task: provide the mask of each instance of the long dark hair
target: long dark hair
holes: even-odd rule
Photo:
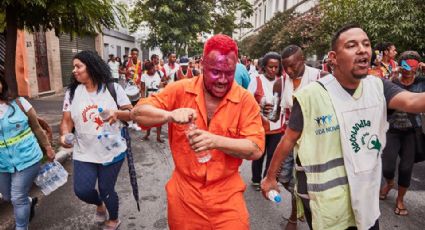
[[[82,51],[78,53],[74,56],[73,60],[77,59],[86,65],[86,70],[93,83],[98,86],[98,93],[102,89],[102,85],[113,81],[110,67],[106,63],[98,54],[92,51],[86,51]],[[74,96],[75,90],[81,83],[77,81],[73,74],[71,77],[71,82],[68,88],[70,91],[70,100],[71,102]]]
[[[0,70],[0,82],[2,86],[2,90],[0,94],[0,100],[4,101],[6,104],[10,106],[10,102],[14,99],[12,97],[11,99],[9,92],[9,88],[4,76],[2,72]],[[15,108],[12,106],[11,106],[13,110],[9,117],[13,116],[15,112]]]

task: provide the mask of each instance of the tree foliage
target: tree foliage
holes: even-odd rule
[[[330,41],[332,34],[341,26],[348,23],[357,23],[361,25],[368,34],[373,44],[384,41],[394,42],[399,50],[419,50],[423,52],[425,49],[425,5],[423,0],[388,0],[384,1],[374,0],[367,1],[357,0],[321,0],[320,5],[324,12],[321,25],[319,30],[327,36],[326,40]]]
[[[235,29],[244,26],[249,26],[249,24],[242,22],[236,22],[236,13],[240,12],[243,18],[249,17],[252,13],[252,6],[245,0],[242,1],[230,0],[138,0],[130,14],[130,30],[135,31],[141,26],[147,26],[150,31],[145,43],[150,47],[160,47],[162,52],[165,53],[172,51],[182,54],[188,49],[194,50],[197,47],[191,48],[191,44],[196,46],[199,34],[206,32],[232,34]]]
[[[26,29],[30,31],[49,30],[54,29],[57,35],[61,33],[70,33],[73,35],[81,35],[99,32],[103,27],[108,28],[112,28],[116,26],[120,15],[123,15],[123,9],[117,5],[115,5],[113,0],[21,0],[17,1],[13,0],[1,0],[0,4],[2,11],[1,13],[5,15],[4,19],[0,24],[5,24],[6,40],[5,76],[10,88],[12,94],[17,94],[17,89],[15,68],[16,46],[16,37],[17,29]]]
[[[290,12],[278,14],[259,30],[257,34],[249,36],[240,42],[244,52],[253,57],[259,57],[272,50],[279,51],[288,44],[296,44],[304,48],[307,53],[312,54],[322,55],[329,51],[331,38],[337,29],[346,24],[351,23],[356,23],[362,26],[368,34],[373,44],[384,41],[389,41],[395,43],[398,50],[416,50],[425,53],[425,5],[422,0],[388,0],[384,1],[376,0],[320,0],[317,6],[303,14],[299,14],[294,11]]]

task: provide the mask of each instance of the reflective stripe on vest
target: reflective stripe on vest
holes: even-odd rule
[[[322,164],[312,165],[300,167],[302,166],[297,166],[303,170],[296,169],[299,171],[304,171],[307,173],[321,173],[334,168],[345,165],[344,164],[344,162],[343,158],[336,158],[338,159],[334,159]],[[307,184],[308,191],[315,192],[321,192],[332,188],[337,186],[342,185],[348,184],[348,178],[345,176],[337,178],[336,178],[327,182],[318,184],[310,183]]]
[[[331,169],[337,167],[342,166],[344,165],[344,161],[343,158],[336,158],[338,159],[334,159],[322,164],[312,165],[307,166],[303,166],[304,171],[308,173],[319,173],[324,172]]]
[[[338,186],[343,185],[347,185],[348,183],[348,179],[345,175],[344,177],[340,177],[324,183],[318,184],[307,184],[307,188],[309,192],[321,192]]]
[[[20,134],[12,138],[10,138],[6,140],[5,141],[0,143],[0,148],[3,148],[7,146],[5,145],[12,145],[17,143],[21,141],[25,138],[29,136],[32,132],[30,127],[28,128]]]

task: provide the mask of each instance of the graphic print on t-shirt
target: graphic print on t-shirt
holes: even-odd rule
[[[85,124],[94,123],[96,124],[96,130],[97,130],[104,125],[102,124],[104,123],[100,117],[98,111],[98,105],[93,104],[91,105],[86,106],[81,115],[82,115],[83,121]]]

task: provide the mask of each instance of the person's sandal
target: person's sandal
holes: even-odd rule
[[[115,225],[111,226],[113,225],[106,225],[106,223],[103,227],[103,230],[117,230],[119,227],[121,223],[121,222],[119,219],[118,221]]]
[[[107,219],[107,214],[106,210],[105,212],[101,212],[97,211],[95,213],[95,223],[99,224],[99,225],[104,223]]]
[[[386,200],[389,192],[391,191],[394,185],[395,184],[388,184],[382,189],[380,190],[379,199],[382,200]],[[387,189],[387,191],[385,192],[382,191],[384,188]]]
[[[408,214],[408,212],[406,208],[400,208],[396,206],[394,212],[396,215],[403,216],[407,216]]]

